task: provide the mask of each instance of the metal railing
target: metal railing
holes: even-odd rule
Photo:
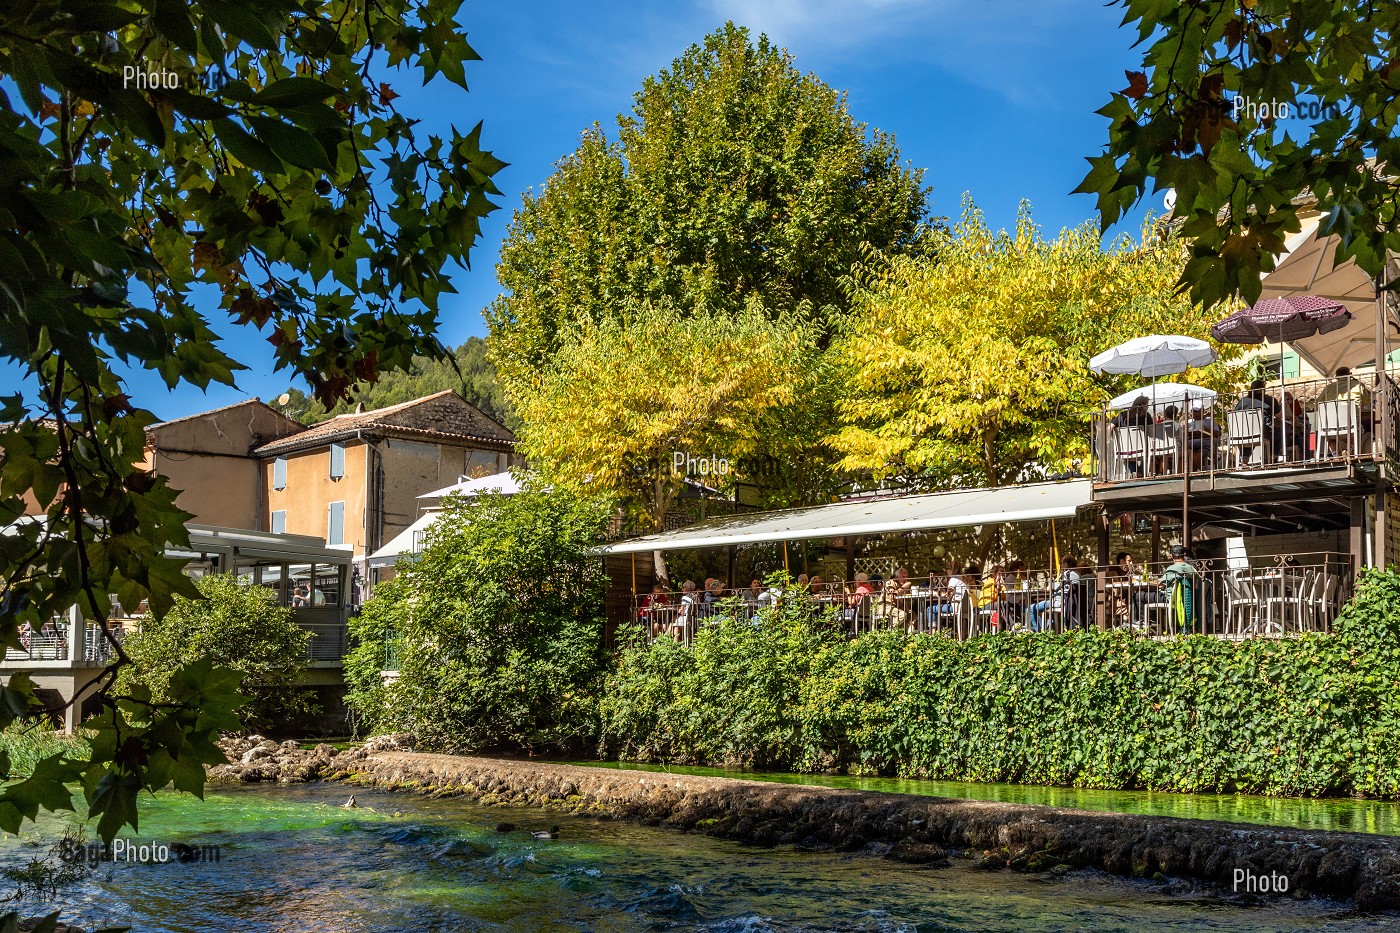
[[[1214,473],[1304,467],[1327,468],[1355,460],[1379,459],[1400,449],[1397,439],[1400,393],[1390,375],[1363,375],[1288,382],[1245,392],[1237,397],[1206,403],[1190,401],[1115,412],[1102,411],[1094,417],[1093,436],[1097,483],[1113,483]]]
[[[1351,558],[1345,554],[1321,552],[1288,556],[1190,561],[1190,572],[1166,562],[1128,569],[1118,566],[994,573],[987,576],[932,576],[902,583],[877,579],[740,592],[720,590],[707,599],[700,592],[670,592],[632,597],[632,617],[651,640],[668,636],[688,644],[706,626],[727,623],[760,624],[762,614],[793,600],[850,637],[881,630],[944,635],[958,640],[1013,631],[1057,633],[1105,626],[1152,638],[1196,634],[1228,638],[1275,637],[1328,630],[1351,593]]]
[[[343,659],[348,650],[348,629],[344,622],[324,623],[314,623],[298,622],[299,627],[311,634],[307,649],[307,657],[313,661],[337,661]]]
[[[7,648],[3,659],[7,662],[20,662],[58,660],[65,661],[69,659],[69,648],[67,622],[57,622],[39,631],[21,633],[21,648]]]

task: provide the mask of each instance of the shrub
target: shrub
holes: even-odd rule
[[[1368,570],[1332,634],[1234,642],[1200,636],[1154,641],[1119,632],[1080,632],[1063,635],[1003,634],[958,642],[936,635],[873,634],[853,640],[832,636],[819,618],[796,611],[759,615],[756,625],[729,621],[700,633],[689,651],[667,640],[625,646],[605,686],[600,747],[604,755],[677,762],[805,770],[830,768],[941,779],[1291,795],[1357,794],[1400,797],[1400,574]]]
[[[592,745],[596,732],[596,699],[605,662],[603,598],[605,580],[599,559],[587,552],[600,538],[610,513],[605,503],[563,491],[530,489],[512,496],[491,495],[449,502],[420,555],[399,565],[399,575],[379,586],[351,626],[358,645],[347,660],[348,703],[369,729],[411,731],[421,747],[460,752],[503,748],[528,751],[569,750]],[[397,642],[400,661],[398,677],[385,683],[381,673],[387,649]]]
[[[161,618],[144,617],[139,631],[127,637],[124,647],[134,663],[122,671],[119,689],[125,693],[137,684],[144,685],[156,700],[166,700],[172,673],[185,664],[202,659],[242,672],[240,692],[249,702],[237,711],[246,729],[260,729],[287,723],[313,711],[314,705],[300,678],[307,665],[308,633],[296,625],[292,609],[277,604],[276,594],[268,588],[240,583],[229,574],[209,574],[195,581],[203,600],[177,598],[173,607]]]

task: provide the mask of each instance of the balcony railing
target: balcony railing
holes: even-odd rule
[[[889,629],[910,634],[938,634],[959,640],[1016,631],[1055,633],[1105,626],[1148,638],[1200,634],[1225,638],[1280,637],[1328,630],[1351,593],[1351,557],[1342,553],[1314,553],[1253,559],[1192,561],[1189,575],[1164,563],[1126,571],[1120,567],[1001,573],[986,581],[962,576],[921,578],[901,587],[898,582],[878,580],[719,593],[707,601],[701,593],[670,592],[633,597],[632,616],[650,639],[673,637],[687,644],[705,627],[724,623],[761,624],[762,614],[793,600],[833,628],[852,636]]]
[[[343,622],[321,623],[299,622],[299,627],[311,634],[307,649],[307,657],[313,661],[339,661],[346,655],[348,647],[347,625]]]
[[[1217,473],[1306,468],[1335,468],[1351,461],[1380,459],[1400,449],[1397,439],[1400,393],[1390,375],[1364,375],[1287,382],[1208,403],[1186,402],[1134,411],[1102,412],[1094,419],[1095,478],[1098,483],[1117,483]]]

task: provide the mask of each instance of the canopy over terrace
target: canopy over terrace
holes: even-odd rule
[[[1341,367],[1355,368],[1386,357],[1400,330],[1400,294],[1390,292],[1381,299],[1387,310],[1384,321],[1380,316],[1375,282],[1350,259],[1339,265],[1334,261],[1338,237],[1320,235],[1319,227],[1322,217],[1315,215],[1303,219],[1300,231],[1286,238],[1284,254],[1275,270],[1264,276],[1260,300],[1298,295],[1313,295],[1338,301],[1352,311],[1353,321],[1347,326],[1290,343],[1294,350],[1323,376],[1331,376]],[[1393,281],[1400,272],[1397,256],[1391,255],[1387,262],[1386,281]]]
[[[903,532],[1002,523],[1035,521],[1073,517],[1078,509],[1091,503],[1093,481],[1085,479],[1068,481],[906,496],[852,500],[826,505],[712,519],[674,531],[603,545],[594,552],[605,556],[660,551]]]

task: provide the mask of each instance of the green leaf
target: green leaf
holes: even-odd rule
[[[317,79],[303,76],[296,76],[277,80],[254,95],[253,102],[262,105],[280,109],[284,107],[321,102],[339,93],[338,89]]]
[[[248,120],[258,137],[283,161],[300,167],[334,172],[334,167],[325,150],[315,137],[306,131],[273,118],[252,115]]]
[[[268,145],[246,132],[232,120],[224,119],[213,122],[214,135],[234,159],[258,171],[273,175],[285,174],[287,168]]]

